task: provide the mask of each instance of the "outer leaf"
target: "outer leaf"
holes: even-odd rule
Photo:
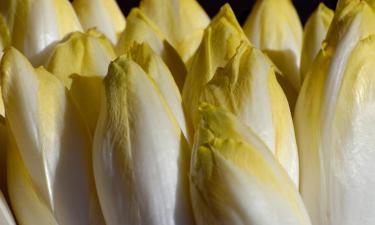
[[[68,34],[74,31],[81,31],[81,26],[77,17],[69,1],[67,0],[2,0],[3,2],[1,7],[7,12],[6,19],[11,33],[12,41],[12,45],[21,51],[35,65],[41,65],[47,57],[49,53],[49,48],[57,41],[63,38]]]
[[[102,109],[95,136],[94,153],[94,168],[99,197],[107,225],[123,224],[128,225],[149,225],[170,224],[177,225],[194,224],[189,198],[188,179],[188,165],[190,153],[185,140],[170,110],[152,81],[138,65],[122,56],[113,62],[109,69],[109,73],[104,80],[105,91],[103,95]]]
[[[192,129],[196,120],[196,114],[201,94],[206,83],[211,80],[217,68],[225,66],[226,64],[236,52],[237,47],[239,46],[241,42],[249,43],[240,26],[237,21],[235,16],[228,3],[226,4],[215,17],[206,30],[201,44],[193,58],[191,67],[187,76],[182,95],[184,107],[188,122],[191,123]]]
[[[0,220],[2,225],[15,225],[15,223],[12,215],[10,210],[9,209],[5,199],[1,191],[0,192]]]
[[[375,69],[373,61],[375,49],[375,20],[374,5],[372,1],[353,1],[338,8],[329,31],[323,48],[320,52],[306,78],[296,107],[295,120],[298,144],[300,148],[301,180],[301,192],[312,219],[313,224],[332,225],[338,225],[371,224],[375,222],[375,217],[371,210],[375,205],[375,196],[371,190],[375,185],[375,181],[370,171],[374,170],[372,162],[375,158],[373,149],[375,144],[374,121],[373,116],[375,101],[375,81],[373,76]]]
[[[179,126],[187,140],[190,140],[186,125],[185,116],[183,111],[182,102],[181,96],[177,86],[173,79],[173,77],[168,68],[163,61],[159,56],[155,54],[148,44],[144,43],[142,44],[134,44],[132,48],[128,51],[127,57],[137,63],[146,73],[153,81],[157,87],[163,97],[166,101],[173,114],[178,122]]]
[[[201,121],[197,130],[193,151],[191,174],[191,187],[193,207],[197,223],[203,225],[234,225],[247,224],[258,225],[311,224],[299,194],[292,182],[274,158],[272,154],[254,132],[240,122],[231,114],[224,110],[207,105],[200,107]]]
[[[238,49],[236,54],[223,69],[218,69],[215,75],[207,85],[202,95],[202,101],[210,103],[224,108],[233,113],[239,120],[253,129],[254,131],[272,152],[287,172],[297,188],[299,184],[299,170],[298,155],[292,119],[287,100],[280,86],[277,81],[273,66],[265,55],[260,51],[243,43]]]
[[[54,224],[52,220],[59,224],[102,224],[100,211],[98,207],[90,163],[91,141],[80,116],[65,88],[53,75],[41,68],[35,70],[21,53],[11,47],[5,54],[2,61],[1,69],[4,101],[9,129],[14,138],[14,143],[10,154],[11,158],[8,162],[9,176],[9,187],[12,206],[14,207],[18,219],[23,224]],[[41,215],[50,215],[45,218]]]
[[[51,56],[45,64],[47,69],[61,80],[62,80],[66,87],[70,88],[72,80],[70,76],[73,74],[78,74],[84,76],[97,76],[104,77],[107,72],[109,64],[116,56],[112,47],[107,38],[106,38],[95,30],[90,30],[85,33],[76,32],[70,35],[67,39],[56,45],[51,52]]]
[[[140,4],[140,9],[159,27],[168,40],[178,51],[185,62],[191,57],[198,47],[203,35],[203,31],[209,23],[210,21],[209,17],[201,7],[197,1],[193,0],[142,0]]]
[[[116,49],[118,55],[124,54],[133,46],[134,42],[141,43],[145,42],[162,58],[168,67],[172,74],[179,89],[182,90],[185,81],[186,71],[185,65],[174,48],[170,45],[166,38],[157,26],[153,22],[153,21],[146,17],[138,8],[134,8],[130,13],[127,18],[127,25],[125,30],[122,34],[119,41]]]
[[[321,48],[322,43],[326,36],[329,27],[333,18],[334,12],[330,9],[325,6],[324,3],[320,3],[318,7],[311,15],[308,19],[304,28],[303,43],[301,59],[301,66],[300,70],[301,78],[301,82],[302,82],[312,63]]]
[[[281,71],[287,79],[288,83],[294,88],[294,94],[282,84],[283,89],[287,94],[291,105],[293,106],[298,92],[300,88],[301,82],[299,71],[300,65],[299,67],[302,44],[302,27],[297,13],[290,0],[258,0],[252,10],[244,25],[244,31],[252,43],[266,53]]]
[[[117,4],[115,0],[74,0],[73,5],[76,12],[84,29],[90,29],[94,27],[107,36],[111,42],[115,45],[121,32],[125,29],[126,23],[125,18]]]

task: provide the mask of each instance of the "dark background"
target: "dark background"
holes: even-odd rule
[[[211,17],[215,15],[218,11],[222,5],[228,2],[231,6],[236,14],[238,20],[243,23],[250,11],[253,4],[254,4],[255,0],[231,0],[227,1],[221,0],[197,0],[205,10]],[[337,0],[326,0],[322,1],[318,0],[292,0],[300,16],[302,23],[304,23],[312,11],[318,6],[320,2],[324,2],[329,8],[334,9],[336,5]],[[139,2],[138,0],[117,0],[118,3],[125,15],[127,15],[131,8],[138,6]]]

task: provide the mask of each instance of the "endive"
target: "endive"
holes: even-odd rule
[[[212,79],[217,68],[225,66],[227,63],[236,52],[237,47],[243,42],[249,45],[251,45],[243,32],[241,27],[238,23],[232,10],[228,3],[221,8],[219,13],[215,16],[210,24],[205,31],[203,39],[197,51],[193,57],[191,66],[186,79],[182,93],[183,103],[187,118],[191,131],[194,127],[194,124],[196,120],[196,112],[199,102],[199,100],[205,84]]]
[[[329,27],[333,18],[334,12],[330,9],[325,6],[324,3],[320,3],[317,9],[311,14],[306,23],[304,29],[303,40],[303,44],[301,58],[301,65],[300,69],[301,81],[302,82],[313,61],[321,48],[322,43],[326,36]]]
[[[157,54],[163,59],[165,63],[168,67],[172,74],[176,83],[181,91],[185,81],[186,73],[186,68],[183,62],[175,49],[171,46],[166,37],[160,30],[156,24],[145,15],[138,8],[134,8],[130,13],[127,18],[127,25],[125,30],[122,34],[116,48],[117,55],[121,55],[125,53],[131,48],[134,43],[147,43],[153,50]]]
[[[57,41],[63,38],[68,34],[74,31],[79,31],[82,29],[78,19],[69,1],[67,0],[2,0],[2,7],[7,12],[6,19],[11,35],[12,41],[12,45],[18,49],[35,65],[41,65],[48,55],[50,47]]]
[[[375,184],[375,179],[372,173],[374,169],[375,151],[373,151],[375,144],[374,114],[375,110],[375,81],[374,77],[375,69],[374,63],[375,51],[375,6],[373,1],[361,1],[344,1],[340,2],[323,46],[306,78],[298,100],[295,115],[296,134],[300,153],[301,176],[300,190],[312,220],[313,224],[330,225],[339,225],[375,224],[375,216],[371,209],[375,207],[375,195],[373,191]]]
[[[168,68],[164,63],[162,59],[151,49],[147,43],[138,44],[134,43],[134,45],[128,50],[127,57],[137,63],[152,80],[155,84],[157,88],[160,92],[162,96],[166,101],[178,123],[180,128],[187,140],[190,140],[186,125],[185,116],[183,111],[182,102],[181,96],[177,86]]]
[[[184,61],[187,62],[198,47],[202,37],[203,31],[209,23],[210,21],[208,16],[196,0],[142,0],[140,4],[140,10],[158,26],[171,44],[175,47]]]
[[[0,219],[1,225],[15,225],[15,223],[12,215],[10,210],[9,209],[8,205],[1,191],[0,192]]]
[[[267,146],[275,156],[287,172],[297,188],[299,184],[299,171],[298,154],[295,137],[293,123],[287,100],[282,89],[278,83],[273,66],[265,55],[259,50],[243,43],[237,50],[237,52],[224,68],[218,69],[213,78],[207,84],[202,94],[201,100],[224,108],[236,115],[239,120],[253,129],[254,131]]]
[[[302,26],[296,11],[291,0],[257,0],[253,8],[244,25],[244,31],[252,43],[266,53],[281,71],[287,79],[289,85],[293,86],[293,92],[287,86],[282,84],[284,91],[287,92],[287,96],[290,103],[293,106],[301,84],[301,79],[299,73],[300,69],[300,59],[302,44]]]
[[[9,136],[10,145],[8,151],[7,169],[8,187],[12,207],[20,224],[49,224],[70,224],[103,224],[101,213],[98,205],[91,167],[91,141],[87,130],[64,85],[54,76],[42,68],[34,69],[25,57],[14,48],[8,48],[3,57],[1,67],[1,79]]]
[[[110,41],[102,34],[98,32],[94,29],[90,29],[84,33],[78,32],[74,32],[65,39],[55,45],[51,52],[51,56],[45,63],[46,69],[59,78],[69,90],[74,99],[78,103],[77,106],[83,114],[84,119],[90,130],[92,135],[94,134],[100,105],[100,86],[102,78],[106,75],[110,63],[116,56]]]
[[[102,99],[102,106],[94,141],[94,169],[98,194],[107,225],[144,225],[177,225],[194,224],[189,198],[188,177],[188,168],[190,153],[185,140],[172,113],[154,83],[138,64],[122,56],[110,64],[108,75],[104,79],[104,91]]]
[[[223,109],[204,104],[200,108],[200,122],[197,128],[193,150],[190,179],[191,185],[192,201],[195,217],[198,225],[238,225],[242,224],[261,225],[293,224],[298,225],[311,224],[303,203],[295,186],[267,148],[254,132],[228,112]]]
[[[115,0],[74,0],[72,4],[79,19],[83,28],[87,30],[95,27],[99,31],[105,34],[114,45],[116,44],[119,36],[121,32],[125,29],[126,23],[125,18],[117,4]]]

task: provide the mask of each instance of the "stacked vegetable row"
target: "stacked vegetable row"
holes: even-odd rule
[[[133,225],[284,225],[288,224],[351,225],[375,223],[375,195],[372,190],[375,186],[375,61],[375,0],[339,0],[335,13],[321,4],[308,20],[303,31],[297,14],[290,0],[258,0],[242,28],[229,5],[224,5],[211,20],[195,0],[143,0],[125,19],[114,0],[74,0],[72,4],[66,0],[1,0],[0,5],[0,47],[3,51],[0,69],[0,189],[5,196],[0,193],[0,224],[45,225],[118,225],[122,224]]]

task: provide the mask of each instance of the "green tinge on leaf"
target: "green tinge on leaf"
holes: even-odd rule
[[[287,175],[277,162],[269,150],[253,131],[237,120],[234,115],[224,110],[203,103],[200,108],[200,122],[196,134],[193,152],[190,177],[193,208],[197,225],[232,224],[252,224],[256,225],[279,224],[311,224],[307,213],[297,190]]]
[[[226,64],[236,52],[237,47],[243,42],[249,45],[250,44],[237,21],[235,16],[228,3],[221,8],[219,13],[213,19],[210,25],[206,29],[201,43],[197,51],[193,56],[191,64],[185,83],[182,95],[184,108],[187,116],[187,121],[190,125],[190,130],[193,131],[196,120],[197,120],[196,115],[199,100],[205,84],[212,79],[217,68],[225,66]]]
[[[136,63],[125,56],[121,56],[110,64],[108,74],[104,80],[104,90],[100,115],[94,143],[94,169],[98,194],[107,225],[130,224],[139,225],[143,224],[154,225],[164,224],[169,225],[189,225],[194,223],[190,202],[188,180],[187,174],[189,169],[190,152],[184,137],[173,114],[170,110],[167,103],[163,98],[154,80]]]
[[[295,137],[292,119],[287,100],[276,78],[274,67],[265,55],[261,51],[242,43],[235,54],[225,67],[217,70],[214,76],[206,85],[201,97],[201,101],[210,103],[223,108],[233,113],[242,122],[253,129],[256,133],[272,152],[290,176],[297,188],[299,184],[299,171],[298,152]]]

